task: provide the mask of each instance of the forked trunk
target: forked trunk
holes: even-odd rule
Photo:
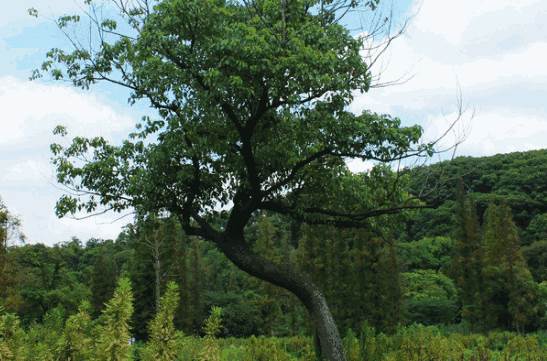
[[[346,361],[346,359],[338,329],[327,304],[325,297],[316,285],[305,275],[289,264],[277,265],[251,251],[243,238],[242,236],[226,238],[216,244],[223,252],[237,267],[251,275],[285,289],[297,296],[306,307],[312,319],[319,341],[319,346],[322,358],[329,361]]]

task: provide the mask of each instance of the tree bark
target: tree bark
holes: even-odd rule
[[[310,278],[290,264],[277,265],[253,252],[246,243],[242,235],[236,236],[227,236],[216,243],[220,249],[237,267],[253,276],[288,290],[300,299],[307,309],[310,315],[318,337],[321,356],[328,361],[347,361],[338,329],[323,294]]]

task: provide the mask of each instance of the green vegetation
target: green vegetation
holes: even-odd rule
[[[164,214],[177,219],[187,235],[197,236],[213,245],[239,268],[247,273],[293,294],[310,313],[322,356],[334,361],[345,361],[340,334],[328,302],[317,283],[293,262],[276,263],[254,248],[246,230],[260,214],[275,215],[301,223],[349,228],[366,228],[372,220],[405,209],[422,207],[398,187],[398,178],[389,168],[388,163],[415,156],[432,156],[435,144],[421,142],[422,129],[418,126],[403,126],[401,120],[393,116],[365,111],[355,114],[347,109],[356,91],[367,92],[374,84],[373,61],[362,55],[370,36],[354,36],[344,23],[344,16],[354,12],[376,10],[379,1],[331,0],[260,0],[254,1],[204,0],[114,1],[116,13],[99,11],[102,1],[85,0],[93,36],[78,39],[80,16],[63,16],[56,21],[61,31],[70,38],[71,49],[52,48],[34,78],[47,74],[57,80],[67,80],[77,87],[86,89],[101,81],[128,88],[130,102],[144,100],[156,111],[154,116],[146,117],[120,144],[112,144],[102,137],[90,138],[76,136],[70,142],[60,141],[51,146],[58,183],[72,190],[59,199],[56,210],[58,216],[87,212],[136,210],[138,219],[150,221]],[[373,172],[357,175],[350,173],[344,161],[348,158],[381,163]],[[153,264],[156,279],[162,275],[157,240]],[[56,135],[67,136],[68,130],[60,125],[55,130]],[[160,291],[156,287],[154,304],[158,307]],[[387,22],[378,22],[379,30],[390,28]]]
[[[127,279],[121,278],[113,297],[106,305],[101,316],[94,321],[88,316],[85,303],[78,313],[68,318],[63,329],[57,328],[60,324],[54,313],[47,315],[45,323],[31,326],[26,332],[21,326],[17,316],[0,311],[0,360],[51,360],[128,361],[132,360],[199,361],[298,361],[314,361],[315,357],[311,338],[302,336],[279,338],[261,336],[244,339],[227,338],[221,339],[216,338],[222,327],[222,309],[214,306],[203,327],[204,337],[185,336],[174,328],[173,321],[178,303],[178,291],[175,284],[170,283],[165,294],[161,299],[159,310],[150,324],[150,339],[145,343],[131,343],[127,320],[132,316],[132,292]],[[350,331],[343,339],[349,361],[432,360],[486,360],[497,361],[508,360],[541,361],[547,357],[547,334],[520,335],[508,332],[493,332],[486,334],[465,334],[452,332],[444,328],[416,325],[408,327],[399,327],[390,335],[379,332],[365,323],[357,335]]]
[[[102,212],[135,212],[134,221],[114,240],[71,241],[53,246],[7,244],[18,232],[19,224],[3,205],[0,209],[0,361],[9,360],[280,360],[545,360],[543,331],[546,327],[545,242],[547,219],[547,151],[534,151],[480,159],[462,158],[396,173],[392,163],[415,157],[431,157],[436,151],[436,143],[422,143],[422,127],[406,125],[394,116],[366,111],[356,114],[348,110],[356,91],[367,92],[375,84],[371,57],[363,56],[370,35],[353,35],[343,17],[357,11],[375,11],[380,0],[260,0],[252,1],[206,0],[113,1],[115,13],[99,1],[85,0],[91,33],[81,40],[80,16],[62,16],[56,23],[69,39],[72,49],[52,48],[34,78],[46,74],[84,89],[103,81],[129,89],[129,102],[146,101],[155,112],[116,145],[101,137],[77,137],[50,145],[58,182],[69,190],[56,204],[57,216]],[[346,159],[375,162],[373,169],[362,173],[350,172]],[[53,133],[65,138],[68,129],[59,125]],[[391,26],[387,18],[376,31]],[[444,332],[452,327],[463,332]]]
[[[457,222],[447,222],[455,213],[457,196],[460,191],[460,180],[462,180],[464,190],[476,204],[479,218],[481,220],[488,205],[494,202],[503,202],[510,207],[523,244],[528,245],[534,242],[544,240],[546,235],[547,207],[547,177],[547,149],[503,154],[483,158],[459,157],[451,161],[445,161],[425,167],[418,167],[411,171],[410,186],[414,194],[420,194],[423,199],[439,206],[434,210],[424,210],[408,224],[406,239],[415,240],[428,236],[454,234]]]
[[[17,244],[8,245],[6,234],[19,235],[17,222],[3,206],[3,261],[7,271],[2,274],[2,348],[4,355],[35,355],[69,360],[88,360],[99,357],[121,360],[131,357],[141,360],[271,360],[314,360],[314,346],[310,336],[312,329],[304,309],[290,293],[249,276],[237,269],[220,251],[198,238],[187,236],[172,218],[138,221],[121,233],[116,241],[90,240],[84,245],[76,239],[53,246]],[[472,194],[462,192],[462,186],[456,185],[454,208],[447,233],[413,241],[381,239],[375,230],[342,230],[328,226],[311,226],[267,213],[255,217],[246,232],[255,249],[273,262],[281,265],[288,260],[311,275],[326,295],[337,323],[345,335],[343,342],[350,360],[412,360],[427,356],[434,360],[542,360],[541,350],[545,345],[547,290],[541,240],[523,247],[519,235],[526,231],[513,223],[510,207],[493,201],[480,217]],[[375,225],[385,235],[403,232],[408,222],[415,222],[416,214],[407,217],[395,216]],[[543,157],[545,152],[530,152],[537,157]],[[130,347],[128,340],[134,338],[137,342]]]

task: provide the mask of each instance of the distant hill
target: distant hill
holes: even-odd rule
[[[520,230],[524,243],[534,242],[533,236],[526,231],[532,220],[547,217],[547,149],[524,152],[517,152],[486,157],[459,157],[452,160],[415,168],[410,171],[411,177],[410,189],[413,194],[421,194],[424,199],[439,204],[438,208],[417,213],[412,217],[413,221],[408,224],[406,238],[410,240],[418,239],[424,236],[443,235],[450,235],[454,222],[451,221],[458,183],[462,178],[465,190],[476,200],[480,217],[489,202],[497,201],[506,203],[512,208],[514,219]]]

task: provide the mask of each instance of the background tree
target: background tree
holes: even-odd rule
[[[514,215],[514,221],[524,244],[543,239],[540,233],[547,228],[541,226],[543,217],[541,215],[547,211],[547,180],[544,176],[547,171],[547,148],[525,152],[517,152],[477,158],[471,157],[459,157],[427,166],[416,167],[410,171],[410,193],[420,195],[429,202],[441,203],[438,208],[419,212],[407,222],[407,231],[406,240],[415,240],[428,236],[452,236],[457,230],[457,222],[445,222],[456,214],[459,183],[463,181],[467,194],[476,202],[478,219],[482,222],[485,209],[493,202],[504,202],[510,206]]]
[[[91,300],[94,312],[94,315],[99,315],[107,301],[110,300],[114,292],[116,285],[116,281],[118,277],[118,272],[112,255],[108,249],[103,249],[97,256],[93,265],[90,284],[91,292]]]
[[[406,272],[401,275],[402,279],[403,304],[406,320],[410,323],[418,323],[427,324],[442,323],[447,324],[453,322],[457,315],[458,304],[457,291],[453,281],[448,277],[441,273],[433,270],[418,270],[414,272]]]
[[[471,198],[465,195],[463,180],[459,187],[456,214],[458,225],[457,231],[454,237],[455,241],[451,265],[450,274],[454,279],[460,293],[462,308],[462,319],[473,325],[480,327],[480,322],[483,312],[481,302],[481,293],[483,289],[482,274],[482,241],[480,225],[477,217],[475,204]]]
[[[534,322],[538,315],[538,289],[528,269],[520,247],[520,242],[516,227],[512,220],[511,209],[506,205],[491,204],[488,208],[485,215],[483,248],[484,247],[483,269],[484,285],[483,297],[486,326],[491,327],[511,327],[519,331],[524,330]]]
[[[547,279],[547,239],[545,240],[535,241],[529,245],[522,248],[523,255],[525,256],[528,266],[536,281],[541,282]]]
[[[345,360],[336,325],[322,293],[309,277],[292,266],[281,267],[254,252],[245,239],[244,229],[257,211],[280,213],[309,224],[325,224],[343,227],[367,227],[369,218],[419,207],[394,190],[394,183],[386,184],[384,171],[362,178],[355,178],[345,167],[344,159],[374,160],[385,163],[431,152],[431,145],[419,145],[421,127],[402,127],[399,118],[367,112],[357,115],[346,111],[355,91],[368,92],[373,80],[369,65],[362,56],[364,39],[352,35],[341,23],[341,15],[357,8],[375,8],[377,2],[345,0],[332,1],[294,0],[283,2],[268,0],[235,2],[210,0],[125,1],[114,1],[131,30],[126,34],[115,19],[97,19],[90,0],[92,23],[97,24],[99,48],[82,48],[76,40],[74,51],[52,50],[42,68],[58,79],[65,77],[83,89],[102,79],[129,88],[132,102],[145,97],[159,113],[160,120],[145,119],[140,129],[119,146],[109,144],[102,138],[89,139],[76,137],[69,146],[52,145],[59,182],[76,192],[62,197],[56,207],[59,216],[80,211],[93,212],[102,206],[107,210],[121,211],[130,207],[149,213],[168,212],[179,218],[186,233],[212,242],[237,266],[250,274],[288,290],[297,296],[309,311],[318,335],[323,356],[331,360]],[[66,16],[57,21],[62,30],[80,17]],[[90,162],[80,163],[83,154]]]
[[[11,214],[0,198],[0,305],[2,304],[2,300],[6,300],[8,297],[8,292],[13,284],[15,275],[13,273],[13,267],[9,265],[8,250],[9,242],[15,239],[24,240],[24,236],[20,230],[20,223],[19,219]]]

